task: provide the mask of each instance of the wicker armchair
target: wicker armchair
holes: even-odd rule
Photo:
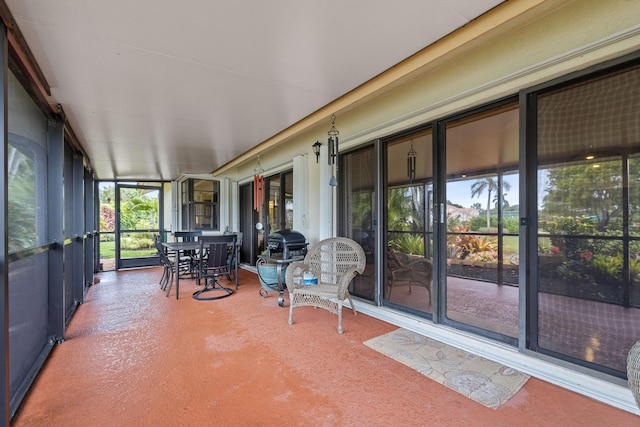
[[[289,292],[290,311],[289,316],[289,324],[293,324],[293,311],[295,307],[310,306],[323,308],[338,316],[338,333],[343,334],[342,321],[342,307],[344,299],[348,299],[354,313],[357,314],[349,293],[348,287],[353,278],[364,271],[366,261],[365,254],[361,246],[350,238],[336,237],[323,240],[312,246],[308,251],[303,261],[294,262],[288,266],[286,273],[286,285]],[[310,272],[317,280],[317,284],[305,284]]]
[[[628,384],[631,391],[639,408],[640,408],[640,340],[638,340],[632,347],[628,353],[627,364]]]

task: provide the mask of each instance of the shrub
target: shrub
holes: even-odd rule
[[[115,233],[109,233],[101,232],[100,234],[100,238],[101,242],[114,242],[115,240]]]
[[[549,233],[550,237],[551,245],[559,248],[561,252],[566,254],[567,259],[579,260],[581,254],[588,251],[595,252],[592,246],[592,240],[587,238],[571,237],[564,236],[584,236],[596,234],[596,223],[592,220],[588,220],[570,217],[555,216],[552,220],[546,221],[542,221],[540,225],[541,229]]]
[[[447,229],[451,231],[454,231],[461,228],[467,228],[463,225],[463,221],[461,219],[460,215],[453,216],[449,214],[447,218]]]
[[[554,274],[559,278],[568,282],[576,282],[593,285],[596,284],[594,279],[586,267],[584,262],[574,260],[570,260],[565,262],[554,271]]]
[[[465,243],[462,251],[471,254],[492,251],[497,251],[497,242],[495,238],[491,238],[487,236],[481,236],[467,235],[465,239]]]
[[[622,246],[620,241],[616,240],[594,239],[592,241],[592,248],[593,252],[601,255],[616,256],[622,253]]]
[[[389,242],[389,247],[397,251],[409,254],[413,254],[417,255],[424,256],[424,241],[422,236],[417,234],[410,234],[404,233]]]
[[[592,257],[591,261],[591,265],[595,272],[598,273],[606,278],[615,278],[620,279],[623,267],[622,256],[610,256],[598,254]]]
[[[154,244],[153,239],[143,238],[136,236],[135,238],[127,236],[121,239],[121,250],[134,250],[149,249],[153,248]]]
[[[640,281],[640,260],[634,259],[632,259],[629,266],[631,279],[633,281]]]
[[[505,232],[514,233],[518,233],[519,231],[520,224],[519,223],[519,219],[517,218],[503,218],[503,231]]]
[[[468,260],[481,262],[488,263],[496,263],[498,258],[497,256],[497,252],[492,250],[483,251],[472,253],[467,257]]]
[[[479,231],[483,228],[486,228],[487,223],[486,216],[477,216],[468,220],[467,223],[471,231]],[[497,227],[497,218],[491,216],[490,221],[491,228]]]
[[[592,219],[568,217],[557,216],[551,221],[543,221],[542,225],[544,229],[552,234],[561,234],[578,235],[595,234],[597,227],[597,220]]]
[[[454,258],[465,259],[471,254],[488,251],[497,251],[497,239],[487,236],[480,236],[473,234],[468,234],[471,227],[460,225],[453,227],[449,227],[449,232],[454,234],[449,234],[447,238],[447,258]]]

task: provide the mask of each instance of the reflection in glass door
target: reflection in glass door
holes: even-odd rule
[[[518,265],[519,157],[518,111],[516,103],[474,116],[446,122],[446,212],[446,282],[445,323],[451,323],[512,344],[517,343],[518,333],[519,288]]]
[[[366,264],[364,273],[355,277],[350,286],[349,291],[352,295],[375,302],[375,291],[376,275],[375,270],[376,248],[376,179],[376,172],[375,151],[373,146],[369,146],[340,156],[340,170],[341,176],[339,182],[343,183],[340,189],[341,203],[338,204],[341,210],[340,214],[343,219],[341,223],[342,231],[339,235],[348,237],[358,242],[362,247],[366,256]]]
[[[280,230],[281,228],[281,209],[282,204],[281,193],[281,175],[275,175],[277,176],[269,177],[266,181],[266,187],[268,190],[268,196],[266,210],[267,217],[266,222],[268,226],[266,230],[267,236]]]
[[[162,189],[161,185],[155,186],[127,185],[118,184],[116,195],[116,213],[117,211],[115,250],[117,268],[126,268],[159,265],[154,244],[154,235],[160,234],[160,229],[162,206]]]
[[[630,195],[628,204],[629,210],[629,237],[628,254],[625,259],[628,264],[628,269],[629,285],[625,291],[624,298],[629,304],[632,307],[640,308],[640,153],[629,157],[629,175],[634,178],[629,180],[629,193]],[[626,268],[623,264],[623,272]]]
[[[264,178],[264,202],[253,207],[256,212],[255,224],[259,223],[263,226],[260,230],[256,230],[255,253],[260,254],[265,250],[265,244],[269,235],[283,229],[291,229],[293,226],[293,171],[287,171]]]
[[[532,188],[532,194],[537,194],[537,253],[534,258],[538,268],[531,311],[537,315],[531,346],[537,351],[549,354],[623,378],[626,374],[626,358],[629,350],[640,335],[640,296],[638,283],[640,276],[640,161],[640,130],[637,119],[640,106],[640,67],[615,71],[610,74],[537,94],[537,188]]]
[[[386,151],[386,230],[385,278],[383,289],[383,301],[388,305],[397,306],[407,311],[428,314],[432,313],[434,280],[433,255],[433,200],[432,133],[430,129],[387,142]]]

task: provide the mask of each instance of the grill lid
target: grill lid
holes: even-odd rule
[[[268,250],[269,256],[274,256],[278,254],[284,259],[288,259],[294,256],[306,256],[307,246],[305,237],[300,233],[293,230],[283,229],[269,236],[267,248]]]
[[[280,242],[286,245],[298,244],[302,244],[306,243],[306,238],[300,233],[294,230],[284,229],[278,231],[274,233],[269,236],[269,242],[280,243]]]

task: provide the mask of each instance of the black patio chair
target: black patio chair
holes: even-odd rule
[[[163,268],[163,274],[160,280],[160,287],[163,291],[167,288],[167,292],[166,296],[169,296],[173,282],[175,271],[175,263],[171,259],[169,255],[162,244],[162,241],[159,235],[155,240],[155,243],[160,264]]]
[[[225,298],[233,294],[233,290],[223,286],[219,283],[218,278],[225,275],[229,281],[231,267],[228,261],[230,252],[235,251],[235,235],[227,235],[225,236],[202,236],[200,240],[201,244],[200,257],[198,268],[198,283],[204,280],[203,288],[193,293],[193,298],[199,300],[213,300]],[[217,292],[211,296],[202,295],[208,292]]]
[[[179,262],[178,270],[181,278],[187,278],[192,279],[196,277],[198,264],[200,255],[197,250],[186,250],[181,254]],[[202,231],[175,231],[174,236],[176,241],[189,242],[196,242],[202,235]]]
[[[224,234],[225,236],[230,235],[235,235],[236,237],[235,245],[234,249],[229,254],[228,261],[230,273],[227,279],[231,280],[231,275],[234,275],[235,280],[235,269],[236,265],[239,261],[239,249],[242,245],[243,241],[243,232],[239,231],[240,232],[225,231]]]

